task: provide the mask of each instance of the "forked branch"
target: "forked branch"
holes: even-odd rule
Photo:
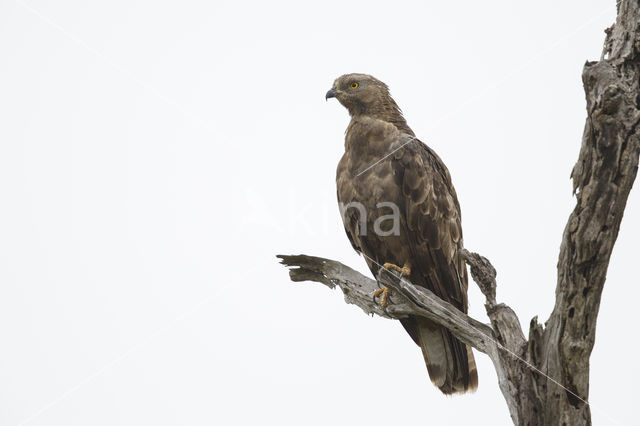
[[[592,424],[589,403],[589,359],[595,340],[596,322],[610,258],[618,233],[629,193],[636,177],[640,153],[640,17],[640,2],[636,0],[619,0],[617,4],[617,23],[608,29],[602,56],[598,62],[587,62],[582,72],[587,104],[587,116],[579,158],[572,172],[576,205],[566,225],[560,250],[554,311],[543,327],[535,318],[531,321],[528,340],[524,337],[516,314],[507,306],[496,302],[495,270],[487,259],[464,250],[462,255],[471,268],[471,274],[486,298],[485,308],[492,325],[484,324],[459,311],[424,288],[415,286],[391,272],[379,271],[376,282],[335,261],[307,256],[280,256],[284,264],[291,267],[291,279],[295,281],[311,280],[321,282],[331,287],[340,286],[347,302],[356,304],[368,313],[396,319],[409,315],[423,316],[447,328],[463,342],[488,355],[494,363],[500,386],[515,424],[537,425],[558,424]],[[392,304],[385,310],[373,301],[372,294],[381,284],[393,289]]]
[[[375,314],[385,318],[398,319],[412,315],[425,317],[452,330],[460,340],[484,353],[490,353],[493,339],[493,330],[488,326],[472,318],[441,299],[428,289],[415,286],[397,273],[381,268],[378,274],[378,281],[371,279],[341,263],[333,260],[303,255],[293,256],[278,255],[282,264],[291,267],[290,276],[293,281],[313,281],[320,282],[332,288],[338,286],[344,294],[346,303],[357,305],[368,314]],[[383,309],[373,297],[373,292],[385,285],[393,290],[390,305]]]
[[[291,268],[289,272],[292,281],[314,281],[322,283],[331,288],[338,287],[343,291],[346,303],[358,305],[365,313],[392,319],[401,319],[410,315],[425,317],[449,329],[461,341],[486,354],[490,357],[498,373],[499,385],[507,401],[513,418],[517,418],[517,402],[514,398],[514,378],[520,377],[523,364],[521,359],[526,341],[515,313],[507,305],[495,303],[496,275],[495,270],[487,259],[465,250],[463,256],[470,266],[472,275],[487,298],[486,307],[488,316],[491,320],[491,326],[474,319],[441,299],[428,289],[414,285],[394,272],[381,268],[375,281],[337,261],[305,255],[290,256],[280,255],[281,263]],[[373,293],[383,285],[393,290],[390,305],[383,309],[373,298]]]

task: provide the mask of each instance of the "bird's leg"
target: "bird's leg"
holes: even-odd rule
[[[394,264],[390,263],[384,263],[383,267],[388,270],[394,270],[398,272],[400,272],[401,276],[409,276],[411,272],[410,264],[407,261],[402,268]]]
[[[383,287],[380,289],[376,289],[373,294],[374,302],[376,297],[381,296],[380,302],[380,306],[384,308],[388,306],[388,296],[391,291],[388,287]]]
[[[383,287],[374,291],[373,295],[374,299],[381,295],[380,304],[384,309],[388,304],[388,298],[391,291],[388,287]],[[400,272],[401,276],[408,276],[411,272],[410,265],[407,261],[402,268],[392,263],[384,263],[383,267],[388,270],[394,270]]]

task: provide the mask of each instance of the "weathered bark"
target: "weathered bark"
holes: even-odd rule
[[[488,355],[496,368],[500,388],[507,402],[512,417],[517,424],[519,417],[519,390],[523,382],[521,365],[526,345],[526,340],[514,311],[504,304],[495,304],[495,269],[487,260],[476,254],[464,251],[465,260],[470,264],[472,276],[487,299],[486,306],[487,313],[491,321],[491,326],[479,322],[438,297],[426,288],[415,286],[395,273],[382,269],[378,272],[377,281],[369,278],[336,261],[304,255],[290,256],[278,255],[284,265],[291,267],[290,274],[292,281],[314,281],[323,283],[331,288],[340,287],[344,294],[346,303],[355,304],[369,314],[376,314],[385,318],[398,319],[412,315],[423,316],[449,329],[463,342]],[[390,304],[385,310],[372,298],[373,291],[385,285],[393,290]]]
[[[486,297],[486,309],[491,325],[483,324],[456,309],[422,287],[417,287],[387,271],[380,270],[376,282],[335,261],[307,256],[281,256],[285,265],[299,267],[290,271],[293,281],[309,280],[322,282],[330,287],[341,286],[347,302],[356,304],[368,313],[396,319],[411,315],[424,316],[450,329],[459,339],[491,357],[498,375],[500,388],[508,405],[513,422],[519,425],[591,425],[589,403],[589,359],[595,340],[596,322],[607,270],[630,190],[636,177],[640,152],[640,24],[640,1],[623,0],[618,3],[616,24],[605,31],[607,35],[601,61],[585,63],[583,79],[587,103],[587,117],[579,157],[571,175],[577,202],[565,228],[559,255],[555,308],[544,326],[532,318],[528,340],[524,336],[515,312],[506,305],[495,303],[495,271],[487,260],[476,254],[464,252],[466,262],[470,265],[472,276]],[[392,303],[386,310],[374,303],[371,295],[382,284],[393,289]]]
[[[639,104],[640,96],[640,1],[620,1],[616,25],[608,29],[603,54],[600,62],[587,62],[582,73],[588,112],[579,158],[572,173],[577,202],[564,231],[558,263],[558,276],[555,307],[544,329],[533,319],[531,325],[528,352],[534,364],[561,383],[564,389],[543,376],[534,375],[535,385],[543,410],[539,416],[540,424],[590,424],[589,396],[589,358],[595,341],[596,321],[610,257],[616,240],[628,197],[637,173],[640,144],[637,128],[640,118]]]

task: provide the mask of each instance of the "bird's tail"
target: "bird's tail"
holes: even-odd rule
[[[474,357],[471,349],[451,334],[449,330],[433,322],[423,318],[414,318],[415,323],[417,342],[421,348],[431,381],[445,394],[463,393],[476,390],[478,385],[478,376]]]

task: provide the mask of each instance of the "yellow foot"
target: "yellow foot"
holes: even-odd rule
[[[373,294],[374,300],[374,302],[376,297],[381,296],[380,303],[380,305],[384,308],[388,306],[388,296],[391,291],[388,287],[383,287],[380,289],[375,290]]]
[[[401,267],[391,263],[384,263],[384,268],[388,270],[394,270],[398,272],[400,272],[401,276],[409,276],[411,272],[411,271],[410,267],[408,263]]]

